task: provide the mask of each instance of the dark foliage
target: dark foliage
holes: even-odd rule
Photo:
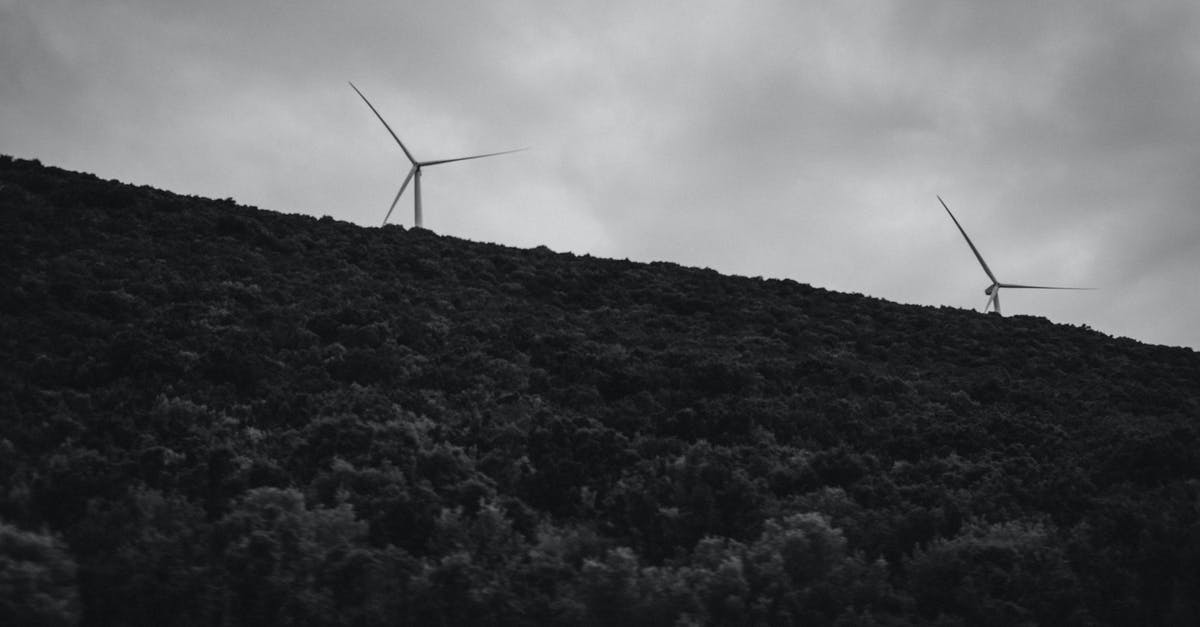
[[[672,624],[981,625],[1199,624],[1200,609],[1200,359],[1192,350],[1150,346],[1032,317],[999,318],[954,309],[907,306],[783,281],[736,277],[663,263],[643,264],[476,243],[393,226],[376,230],[136,187],[3,156],[0,166],[0,604],[7,620],[108,625]]]

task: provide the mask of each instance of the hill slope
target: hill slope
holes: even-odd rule
[[[81,616],[88,624],[469,624],[669,624],[673,622],[859,624],[1191,624],[1200,619],[1200,358],[1191,350],[1149,346],[1039,319],[909,306],[782,281],[732,277],[666,263],[642,264],[475,243],[392,226],[377,230],[137,187],[6,157],[0,159],[0,580],[0,590],[41,590],[0,601],[4,617]]]

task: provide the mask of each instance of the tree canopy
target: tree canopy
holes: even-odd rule
[[[903,305],[784,280],[738,277],[666,263],[645,264],[472,242],[396,226],[374,229],[123,184],[5,156],[0,159],[0,623],[178,625],[591,624],[1065,625],[1200,624],[1200,357],[1188,349],[1151,346],[1025,315],[1003,318],[955,309]]]

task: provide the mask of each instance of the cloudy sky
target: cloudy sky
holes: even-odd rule
[[[742,275],[776,277],[908,303],[981,309],[988,281],[934,195],[945,198],[1002,282],[1099,287],[1097,292],[1004,291],[1005,314],[1031,314],[1148,342],[1200,347],[1200,4],[1193,2],[1014,1],[680,2],[561,0],[307,2],[294,0],[167,2],[156,0],[0,0],[0,153],[183,193],[225,198],[275,211],[325,215],[367,226],[378,225],[408,167],[403,154],[346,82],[354,80],[419,159],[433,159],[531,146],[522,153],[428,168],[422,180],[426,226],[440,233],[484,241],[646,261],[665,260]],[[407,191],[392,220],[411,226],[412,200]]]

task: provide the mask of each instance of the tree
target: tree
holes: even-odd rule
[[[1043,524],[1028,522],[1009,522],[989,525],[978,523],[968,525],[954,538],[935,541],[928,547],[915,553],[908,565],[911,589],[919,611],[927,617],[958,617],[973,625],[1065,625],[1081,621],[1079,583],[1070,568],[1061,548]]]
[[[0,521],[0,625],[55,626],[76,624],[80,616],[79,597],[76,584],[76,563],[57,538],[45,534],[22,530]]]

